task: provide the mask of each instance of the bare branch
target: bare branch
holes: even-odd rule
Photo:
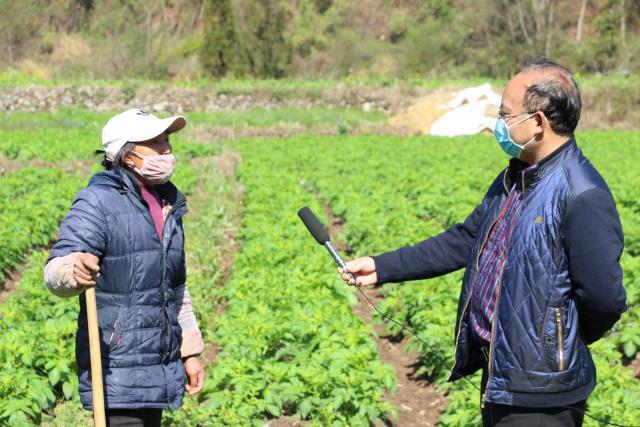
[[[582,0],[579,15],[576,32],[576,43],[580,43],[582,36],[582,32],[585,15],[586,11],[586,7],[588,0]]]
[[[516,2],[516,9],[521,30],[526,42],[531,46],[535,46],[533,41],[529,35],[529,32],[526,24],[524,18],[524,14],[522,10],[522,6],[521,2],[518,0]]]
[[[552,38],[554,27],[554,0],[550,0],[548,6],[548,18],[546,24],[546,31],[545,52],[545,56],[550,58],[551,54],[551,46]]]

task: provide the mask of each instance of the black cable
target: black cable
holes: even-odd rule
[[[372,308],[384,318],[389,321],[401,327],[402,330],[407,332],[415,338],[427,346],[429,350],[432,354],[442,365],[446,366],[446,362],[440,357],[431,345],[406,326],[395,320],[381,311],[371,300],[361,288],[360,286],[355,286]],[[640,427],[640,425],[627,425],[621,424],[611,421],[606,421],[593,416],[589,414],[585,411],[572,406],[558,405],[557,407],[565,408],[577,411],[590,418],[602,424],[618,427]],[[463,379],[477,390],[481,392],[481,389],[469,379],[465,376],[450,369],[451,374],[456,376],[461,379]]]
[[[362,290],[360,286],[355,286],[358,290],[373,308],[377,312],[386,319],[394,323],[410,334],[428,347],[430,351],[435,357],[442,365],[446,366],[446,362],[437,354],[433,347],[426,341],[420,337],[410,329],[404,325],[398,322],[381,311],[369,298]],[[466,381],[476,389],[480,392],[482,390],[467,377],[452,370],[449,371],[460,379],[464,379]]]

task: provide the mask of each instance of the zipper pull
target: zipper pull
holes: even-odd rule
[[[559,361],[558,366],[560,371],[564,370],[565,361],[564,360],[564,328],[562,316],[562,312],[560,308],[555,308],[556,315],[557,335],[558,357]]]
[[[117,318],[113,325],[109,340],[108,345],[110,345],[113,339],[117,325],[118,321],[118,319]]]

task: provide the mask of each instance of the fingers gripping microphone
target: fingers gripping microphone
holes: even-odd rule
[[[346,265],[331,242],[329,235],[312,211],[308,207],[304,207],[298,211],[298,215],[309,231],[318,243],[327,249],[337,264],[346,271],[349,276],[355,280],[352,274],[346,270]],[[358,290],[366,300],[380,316],[400,327],[402,330],[406,331],[425,345],[440,364],[447,367],[447,363],[440,357],[432,344],[421,337],[402,323],[390,317],[384,312],[380,310],[361,288],[357,287]],[[600,422],[602,424],[623,427],[640,427],[639,425],[624,425],[600,419],[591,415],[579,408],[565,405],[561,407],[577,411],[588,417]],[[478,391],[482,390],[466,376],[453,370],[450,372],[458,378],[463,379]]]
[[[303,207],[298,211],[298,215],[311,234],[318,243],[319,244],[324,246],[330,254],[338,266],[344,269],[351,278],[355,280],[352,274],[347,269],[346,264],[342,259],[330,240],[330,237],[328,233],[311,210],[307,207]]]

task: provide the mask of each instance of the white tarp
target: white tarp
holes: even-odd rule
[[[467,88],[456,93],[455,97],[445,105],[441,105],[437,108],[448,110],[447,112],[431,124],[429,133],[433,135],[444,136],[450,136],[471,135],[479,133],[485,130],[494,131],[497,118],[497,111],[500,105],[501,97],[492,91],[490,84],[488,83],[475,87]]]

